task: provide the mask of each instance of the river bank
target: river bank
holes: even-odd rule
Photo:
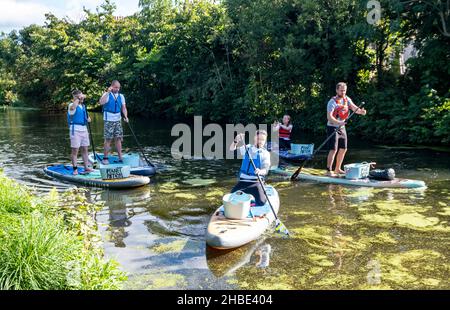
[[[52,191],[46,196],[38,197],[31,193],[29,189],[6,177],[0,171],[0,289],[29,290],[66,290],[70,289],[87,290],[119,289],[126,278],[116,262],[105,258],[95,219],[95,214],[102,209],[102,205],[89,203],[86,199],[82,190],[71,190],[62,194]]]

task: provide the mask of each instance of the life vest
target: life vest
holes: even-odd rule
[[[109,94],[108,102],[104,105],[103,106],[103,111],[105,120],[107,120],[107,112],[115,114],[121,113],[122,107],[122,97],[119,92],[116,99],[112,93]]]
[[[253,176],[256,177],[255,170],[250,160],[247,151],[241,165],[240,172],[241,173],[249,176]],[[261,150],[259,150],[258,149],[256,158],[253,159],[254,165],[255,163],[256,168],[261,169],[261,159],[260,154]]]
[[[279,129],[279,137],[285,139],[290,139],[291,131],[285,129],[280,126]]]
[[[334,111],[333,114],[334,117],[339,120],[344,121],[349,117],[349,105],[348,103],[349,101],[347,97],[345,97],[342,99],[340,99],[336,96],[332,98],[335,102],[337,106]]]
[[[74,129],[75,125],[79,125],[86,126],[88,122],[88,118],[87,114],[86,107],[82,108],[80,107],[82,106],[78,105],[75,111],[75,114],[71,115],[70,114],[68,110],[67,115],[67,116],[69,127],[72,131],[72,136],[74,133]]]

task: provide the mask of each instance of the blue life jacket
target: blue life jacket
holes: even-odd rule
[[[75,125],[79,125],[86,126],[88,122],[88,119],[86,107],[82,108],[80,107],[82,106],[78,105],[75,111],[75,115],[70,115],[69,110],[67,113],[67,117],[68,123],[71,128],[72,132],[72,136],[74,133],[74,129]]]
[[[104,117],[107,122],[107,112],[115,114],[121,113],[123,103],[122,102],[122,97],[120,93],[117,94],[117,98],[116,99],[112,93],[109,94],[108,102],[104,105],[103,106]]]
[[[255,170],[250,160],[247,151],[242,162],[240,170],[240,173],[245,174],[249,176],[253,176],[256,177]],[[261,159],[260,154],[261,150],[259,150],[258,149],[256,158],[253,159],[254,165],[255,163],[256,168],[261,169]]]

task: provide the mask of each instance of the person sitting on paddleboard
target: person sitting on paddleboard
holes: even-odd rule
[[[91,120],[88,116],[84,101],[86,97],[80,90],[75,90],[72,92],[73,100],[69,105],[67,115],[70,133],[71,153],[71,159],[73,167],[73,175],[78,175],[78,169],[77,165],[79,148],[81,150],[84,166],[84,172],[87,173],[94,171],[88,165],[89,161],[88,154],[88,149],[90,144],[89,139],[89,135],[87,127],[87,123],[91,121]]]
[[[121,87],[119,81],[114,80],[110,86],[100,99],[100,103],[103,107],[104,127],[104,151],[103,164],[109,164],[108,156],[111,148],[112,141],[114,140],[119,159],[119,164],[123,161],[122,152],[123,130],[121,120],[123,115],[124,122],[129,122],[125,99],[124,95],[119,92]]]
[[[244,145],[238,148],[239,144],[244,141],[246,135],[242,134],[237,135],[234,141],[230,146],[230,151],[234,151],[238,149],[243,157],[243,159],[240,170],[239,180],[238,184],[230,191],[233,193],[239,190],[251,195],[254,197],[257,206],[263,206],[267,200],[262,187],[258,180],[257,175],[263,177],[267,175],[270,167],[270,154],[264,147],[267,140],[267,132],[263,130],[257,130],[254,140],[254,145],[249,144],[247,147],[250,154],[256,166],[256,171],[254,168],[248,156]]]
[[[275,121],[273,125],[273,129],[275,132],[278,131],[280,140],[279,141],[279,149],[282,150],[291,150],[291,134],[293,127],[292,123],[291,122],[291,117],[288,115],[284,115],[281,124],[277,121]]]
[[[351,99],[346,95],[347,91],[347,83],[341,82],[336,85],[336,96],[329,101],[327,107],[327,117],[328,121],[327,126],[327,137],[333,134],[338,127],[339,129],[329,141],[328,144],[329,152],[327,160],[327,171],[329,176],[336,176],[345,172],[341,168],[347,149],[347,135],[345,126],[347,118],[349,117],[349,110],[355,111],[356,114],[362,115],[366,115],[367,111],[363,108],[361,109],[355,105]],[[333,164],[336,156],[336,165],[333,171]]]

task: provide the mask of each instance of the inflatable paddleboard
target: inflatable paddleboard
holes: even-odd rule
[[[218,249],[231,249],[239,247],[259,238],[271,225],[275,218],[273,213],[270,208],[268,201],[264,206],[258,207],[251,207],[251,213],[246,219],[238,220],[227,219],[224,214],[224,210],[223,206],[217,209],[211,218],[207,228],[206,237],[206,243],[211,247]],[[266,186],[265,188],[275,212],[278,213],[280,203],[278,193],[273,186]]]
[[[95,170],[88,174],[84,174],[84,169],[80,167],[78,169],[79,175],[73,175],[73,170],[72,166],[60,165],[47,166],[49,167],[44,168],[44,172],[48,175],[68,182],[80,184],[86,186],[105,188],[114,189],[125,189],[138,187],[146,185],[150,183],[150,178],[142,176],[137,176],[131,175],[130,177],[123,179],[107,180],[103,180],[101,174],[99,170]]]
[[[358,186],[368,187],[385,188],[425,188],[426,186],[425,181],[417,180],[396,178],[390,181],[386,181],[376,180],[368,178],[352,180],[350,179],[346,179],[345,176],[333,177],[326,176],[327,171],[325,170],[308,168],[303,168],[302,171],[297,178],[297,180],[304,180],[332,184],[336,184]],[[275,168],[271,168],[270,173],[281,176],[286,179],[289,179],[297,169],[297,167],[290,167],[282,168],[279,167]]]
[[[132,166],[130,169],[130,173],[134,175],[142,176],[146,176],[150,177],[155,175],[156,173],[156,168],[145,163],[141,160],[140,159],[140,163],[135,167]],[[108,158],[110,164],[116,164],[119,162],[119,158],[116,156],[109,155]],[[103,153],[96,153],[97,157],[97,162],[101,162],[103,159]],[[89,161],[92,163],[96,162],[95,161],[94,156],[93,154],[89,154]],[[129,155],[140,156],[137,154],[133,153],[131,154],[126,154]]]

